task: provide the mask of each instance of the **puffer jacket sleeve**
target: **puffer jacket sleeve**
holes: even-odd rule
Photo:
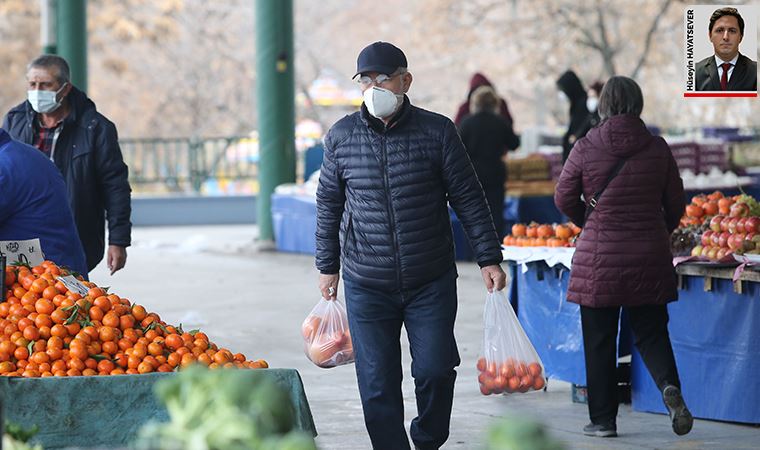
[[[115,245],[126,247],[131,244],[131,190],[128,180],[128,168],[124,161],[119,144],[115,125],[109,121],[103,119],[98,126],[97,144],[95,148],[98,184],[103,191],[108,229],[108,240],[110,245]]]
[[[449,202],[463,225],[475,254],[479,266],[483,267],[500,263],[503,259],[498,239],[485,198],[483,191],[461,140],[453,123],[447,119],[444,125],[442,166],[443,178],[447,189]]]
[[[677,228],[685,210],[686,200],[683,184],[676,162],[667,144],[665,144],[667,150],[668,164],[667,180],[663,195],[663,206],[665,214],[665,218],[668,232],[671,233]]]
[[[562,213],[569,217],[572,222],[578,226],[583,226],[585,216],[586,204],[580,199],[583,192],[582,177],[582,153],[576,143],[564,165],[555,190],[554,200],[557,207]]]
[[[316,255],[316,268],[323,274],[337,274],[340,269],[340,255],[339,232],[340,223],[345,205],[345,187],[339,176],[337,164],[335,158],[334,147],[328,134],[325,139],[323,162],[321,168],[317,193]]]

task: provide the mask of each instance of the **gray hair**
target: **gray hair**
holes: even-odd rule
[[[61,85],[70,82],[70,69],[68,64],[64,58],[56,55],[44,54],[34,59],[27,67],[27,72],[33,68],[42,68],[46,69],[55,68],[55,76],[57,80]]]
[[[499,98],[494,88],[493,87],[484,85],[479,87],[473,91],[470,101],[470,111],[472,114],[484,111],[496,112],[499,102]]]
[[[603,120],[616,115],[629,114],[639,117],[643,109],[643,95],[639,86],[633,79],[622,76],[612,76],[605,84],[602,90],[599,100],[598,112],[601,119]]]

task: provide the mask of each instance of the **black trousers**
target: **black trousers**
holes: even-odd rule
[[[580,306],[581,313],[586,369],[589,414],[592,423],[601,424],[615,421],[618,409],[618,396],[616,375],[618,326],[621,307],[595,308]],[[680,382],[669,336],[667,326],[669,318],[666,305],[648,305],[636,307],[625,307],[634,336],[634,342],[649,372],[660,391],[667,385],[674,385],[680,388]]]

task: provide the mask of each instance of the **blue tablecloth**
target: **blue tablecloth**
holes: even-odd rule
[[[735,294],[731,280],[713,279],[713,292],[703,292],[704,281],[702,277],[684,277],[684,290],[679,291],[680,300],[669,305],[670,320],[669,329],[685,400],[693,415],[701,418],[759,424],[760,420],[760,334],[760,283],[744,282],[746,290],[743,294]],[[666,413],[661,396],[636,351],[632,360],[632,405],[635,410]]]
[[[316,199],[309,196],[300,196],[273,194],[271,198],[271,212],[276,246],[279,251],[300,253],[315,254],[316,246],[315,238],[316,224]]]
[[[542,262],[528,263],[529,270],[523,273],[522,268],[517,268],[516,282],[518,318],[542,360],[548,377],[582,385],[586,385],[585,363],[579,305],[565,301],[570,271],[557,265],[552,269]],[[630,354],[631,340],[627,322],[624,318],[621,322],[621,330],[618,335],[619,356]]]
[[[566,222],[566,220],[556,207],[554,203],[553,196],[525,196],[521,197],[507,196],[505,200],[504,220],[509,227],[515,223],[529,223],[532,221],[549,224]]]
[[[271,198],[271,210],[276,247],[279,251],[311,254],[315,254],[316,206],[316,201],[314,197],[302,195],[273,194]],[[561,222],[561,216],[554,206],[551,197],[506,197],[504,216],[508,224],[512,224],[516,222],[529,222],[533,220],[543,223]],[[461,260],[474,260],[472,250],[461,223],[450,208],[450,215],[455,246],[456,259]]]
[[[684,281],[685,290],[679,291],[679,300],[668,305],[670,317],[669,331],[686,402],[695,417],[708,419],[760,424],[760,383],[756,380],[760,370],[760,283],[744,282],[746,291],[742,294],[733,293],[732,281],[713,279],[713,292],[703,292],[704,281],[702,277],[685,276]],[[543,361],[548,377],[585,385],[585,368],[579,310],[578,306],[564,301],[570,272],[550,269],[543,263],[529,263],[527,273],[518,267],[516,272],[518,316],[520,321]],[[661,397],[639,355],[630,343],[630,331],[623,319],[619,345],[619,355],[631,350],[632,407],[638,411],[665,412]]]
[[[316,246],[315,238],[316,224],[316,202],[315,198],[308,196],[273,194],[271,198],[271,209],[274,235],[277,251],[311,254],[315,254]],[[455,255],[458,260],[473,260],[473,253],[463,227],[451,209],[450,214],[455,247]]]

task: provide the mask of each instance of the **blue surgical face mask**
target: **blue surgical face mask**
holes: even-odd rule
[[[58,100],[57,97],[65,87],[67,83],[65,83],[58,91],[36,90],[31,90],[27,91],[28,96],[28,100],[35,111],[42,114],[49,113],[60,107],[62,100]]]

